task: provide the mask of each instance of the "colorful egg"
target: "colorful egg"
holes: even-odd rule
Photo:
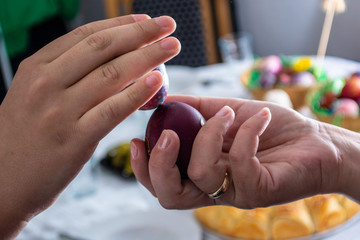
[[[360,71],[356,71],[358,72],[355,72],[351,75],[354,76],[360,76]]]
[[[312,59],[309,57],[301,57],[297,59],[296,59],[293,64],[293,70],[297,72],[301,72],[306,71],[312,66]]]
[[[276,82],[277,80],[276,75],[270,72],[265,72],[261,75],[260,80],[260,84],[262,88],[272,88]]]
[[[300,73],[296,73],[293,77],[293,84],[294,84],[307,87],[312,86],[315,82],[316,81],[314,76],[311,73],[307,72],[298,72]]]
[[[333,92],[326,92],[322,97],[320,100],[320,107],[325,109],[330,110],[332,106],[337,98],[337,95]]]
[[[275,74],[279,73],[281,71],[282,67],[282,62],[279,56],[272,55],[271,56],[265,57],[261,62],[259,67],[261,72],[269,72]]]
[[[289,96],[284,90],[280,89],[272,89],[267,92],[262,100],[278,104],[285,107],[292,108],[293,108],[293,106],[291,100]]]
[[[344,117],[350,117],[354,118],[358,117],[359,113],[359,106],[357,102],[352,99],[346,98],[342,98],[344,99],[338,99],[334,104],[334,114],[336,115],[340,115]]]
[[[167,97],[169,88],[169,80],[165,65],[166,64],[161,64],[161,65],[157,67],[152,71],[158,71],[162,74],[163,84],[162,86],[154,96],[147,102],[141,107],[140,106],[139,110],[149,110],[154,109],[164,102]]]
[[[358,100],[360,97],[360,76],[354,75],[352,75],[345,83],[340,95],[341,98],[350,98],[354,100]]]

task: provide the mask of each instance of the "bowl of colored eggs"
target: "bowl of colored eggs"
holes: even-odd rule
[[[326,72],[322,69],[314,64],[312,57],[301,56],[295,57],[271,55],[266,57],[260,58],[255,61],[251,68],[244,72],[241,76],[241,82],[251,93],[256,100],[264,100],[264,97],[269,90],[274,89],[283,89],[289,96],[293,105],[293,109],[297,109],[306,105],[306,96],[311,89],[318,84],[326,82],[328,78]]]
[[[337,78],[323,85],[310,93],[308,98],[310,110],[317,116],[318,120],[336,125],[358,132],[360,131],[360,72],[354,72],[345,78]]]

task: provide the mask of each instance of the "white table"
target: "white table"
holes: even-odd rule
[[[176,226],[181,226],[182,231],[187,231],[187,240],[201,240],[201,228],[194,219],[191,211],[173,211],[163,210],[152,196],[138,183],[124,180],[97,166],[94,180],[86,176],[89,164],[84,169],[57,201],[50,208],[33,219],[17,239],[25,240],[74,239],[103,240],[120,239],[124,240],[145,239],[182,239],[179,232],[176,232]],[[226,97],[242,97],[247,98],[251,97],[246,90],[239,83],[239,75],[250,66],[251,62],[237,62],[230,64],[221,64],[195,68],[180,66],[167,66],[170,82],[170,94],[180,94],[202,95]],[[147,121],[151,113],[138,111],[123,122],[101,141],[93,157],[93,163],[97,161],[112,147],[124,141],[129,141],[135,137],[143,138]],[[344,76],[360,68],[359,63],[342,59],[328,57],[325,61],[325,68],[331,77]],[[355,239],[360,231],[360,223],[350,225],[346,230],[327,238],[332,240],[341,239]],[[95,190],[82,198],[73,196],[81,190]],[[135,237],[134,232],[140,233],[136,227],[141,227],[143,235],[139,234]],[[162,229],[154,230],[154,224],[165,227]],[[112,237],[121,231],[123,235],[116,238]],[[147,224],[153,229],[146,228]]]

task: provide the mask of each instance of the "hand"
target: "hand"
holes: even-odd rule
[[[162,85],[161,73],[151,70],[176,55],[180,48],[178,40],[174,38],[161,39],[175,31],[175,21],[169,17],[162,17],[151,19],[145,15],[132,15],[91,23],[81,27],[54,41],[23,62],[16,74],[7,95],[0,108],[0,197],[0,236],[6,236],[20,222],[24,223],[49,206],[76,175],[91,156],[99,141],[118,124],[150,99]]]
[[[166,208],[186,209],[215,204],[231,205],[242,208],[251,208],[262,207],[286,202],[301,198],[318,193],[338,191],[342,183],[340,179],[342,175],[342,164],[339,154],[339,148],[332,142],[332,138],[328,133],[327,129],[330,125],[325,124],[306,118],[293,110],[284,108],[270,103],[239,99],[228,99],[204,98],[181,96],[169,96],[167,101],[178,101],[187,103],[199,110],[207,121],[196,137],[188,170],[189,180],[182,180],[175,164],[179,147],[179,140],[175,132],[165,129],[153,150],[149,160],[146,155],[144,144],[139,138],[132,141],[132,166],[137,178],[159,201]],[[226,171],[231,176],[231,183],[229,188],[222,197],[216,200],[210,199],[207,194],[215,192],[222,185]]]

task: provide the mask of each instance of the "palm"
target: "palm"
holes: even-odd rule
[[[322,179],[321,180],[322,172],[328,166],[321,166],[321,158],[327,158],[332,151],[330,146],[323,140],[317,124],[305,124],[305,122],[310,120],[293,111],[284,111],[284,109],[278,106],[272,105],[271,110],[273,118],[266,130],[260,137],[258,149],[254,149],[255,155],[260,163],[257,185],[252,188],[254,192],[249,192],[250,195],[256,192],[256,196],[263,199],[273,195],[277,198],[265,200],[270,204],[278,203],[280,198],[283,201],[289,201],[315,193],[321,189]],[[224,151],[227,152],[230,148],[235,135],[241,124],[262,107],[263,103],[256,103],[260,106],[255,106],[253,102],[249,102],[241,105],[234,109],[237,117],[234,124],[225,137],[224,142]],[[268,194],[275,191],[278,194]],[[331,164],[331,161],[327,161]]]

